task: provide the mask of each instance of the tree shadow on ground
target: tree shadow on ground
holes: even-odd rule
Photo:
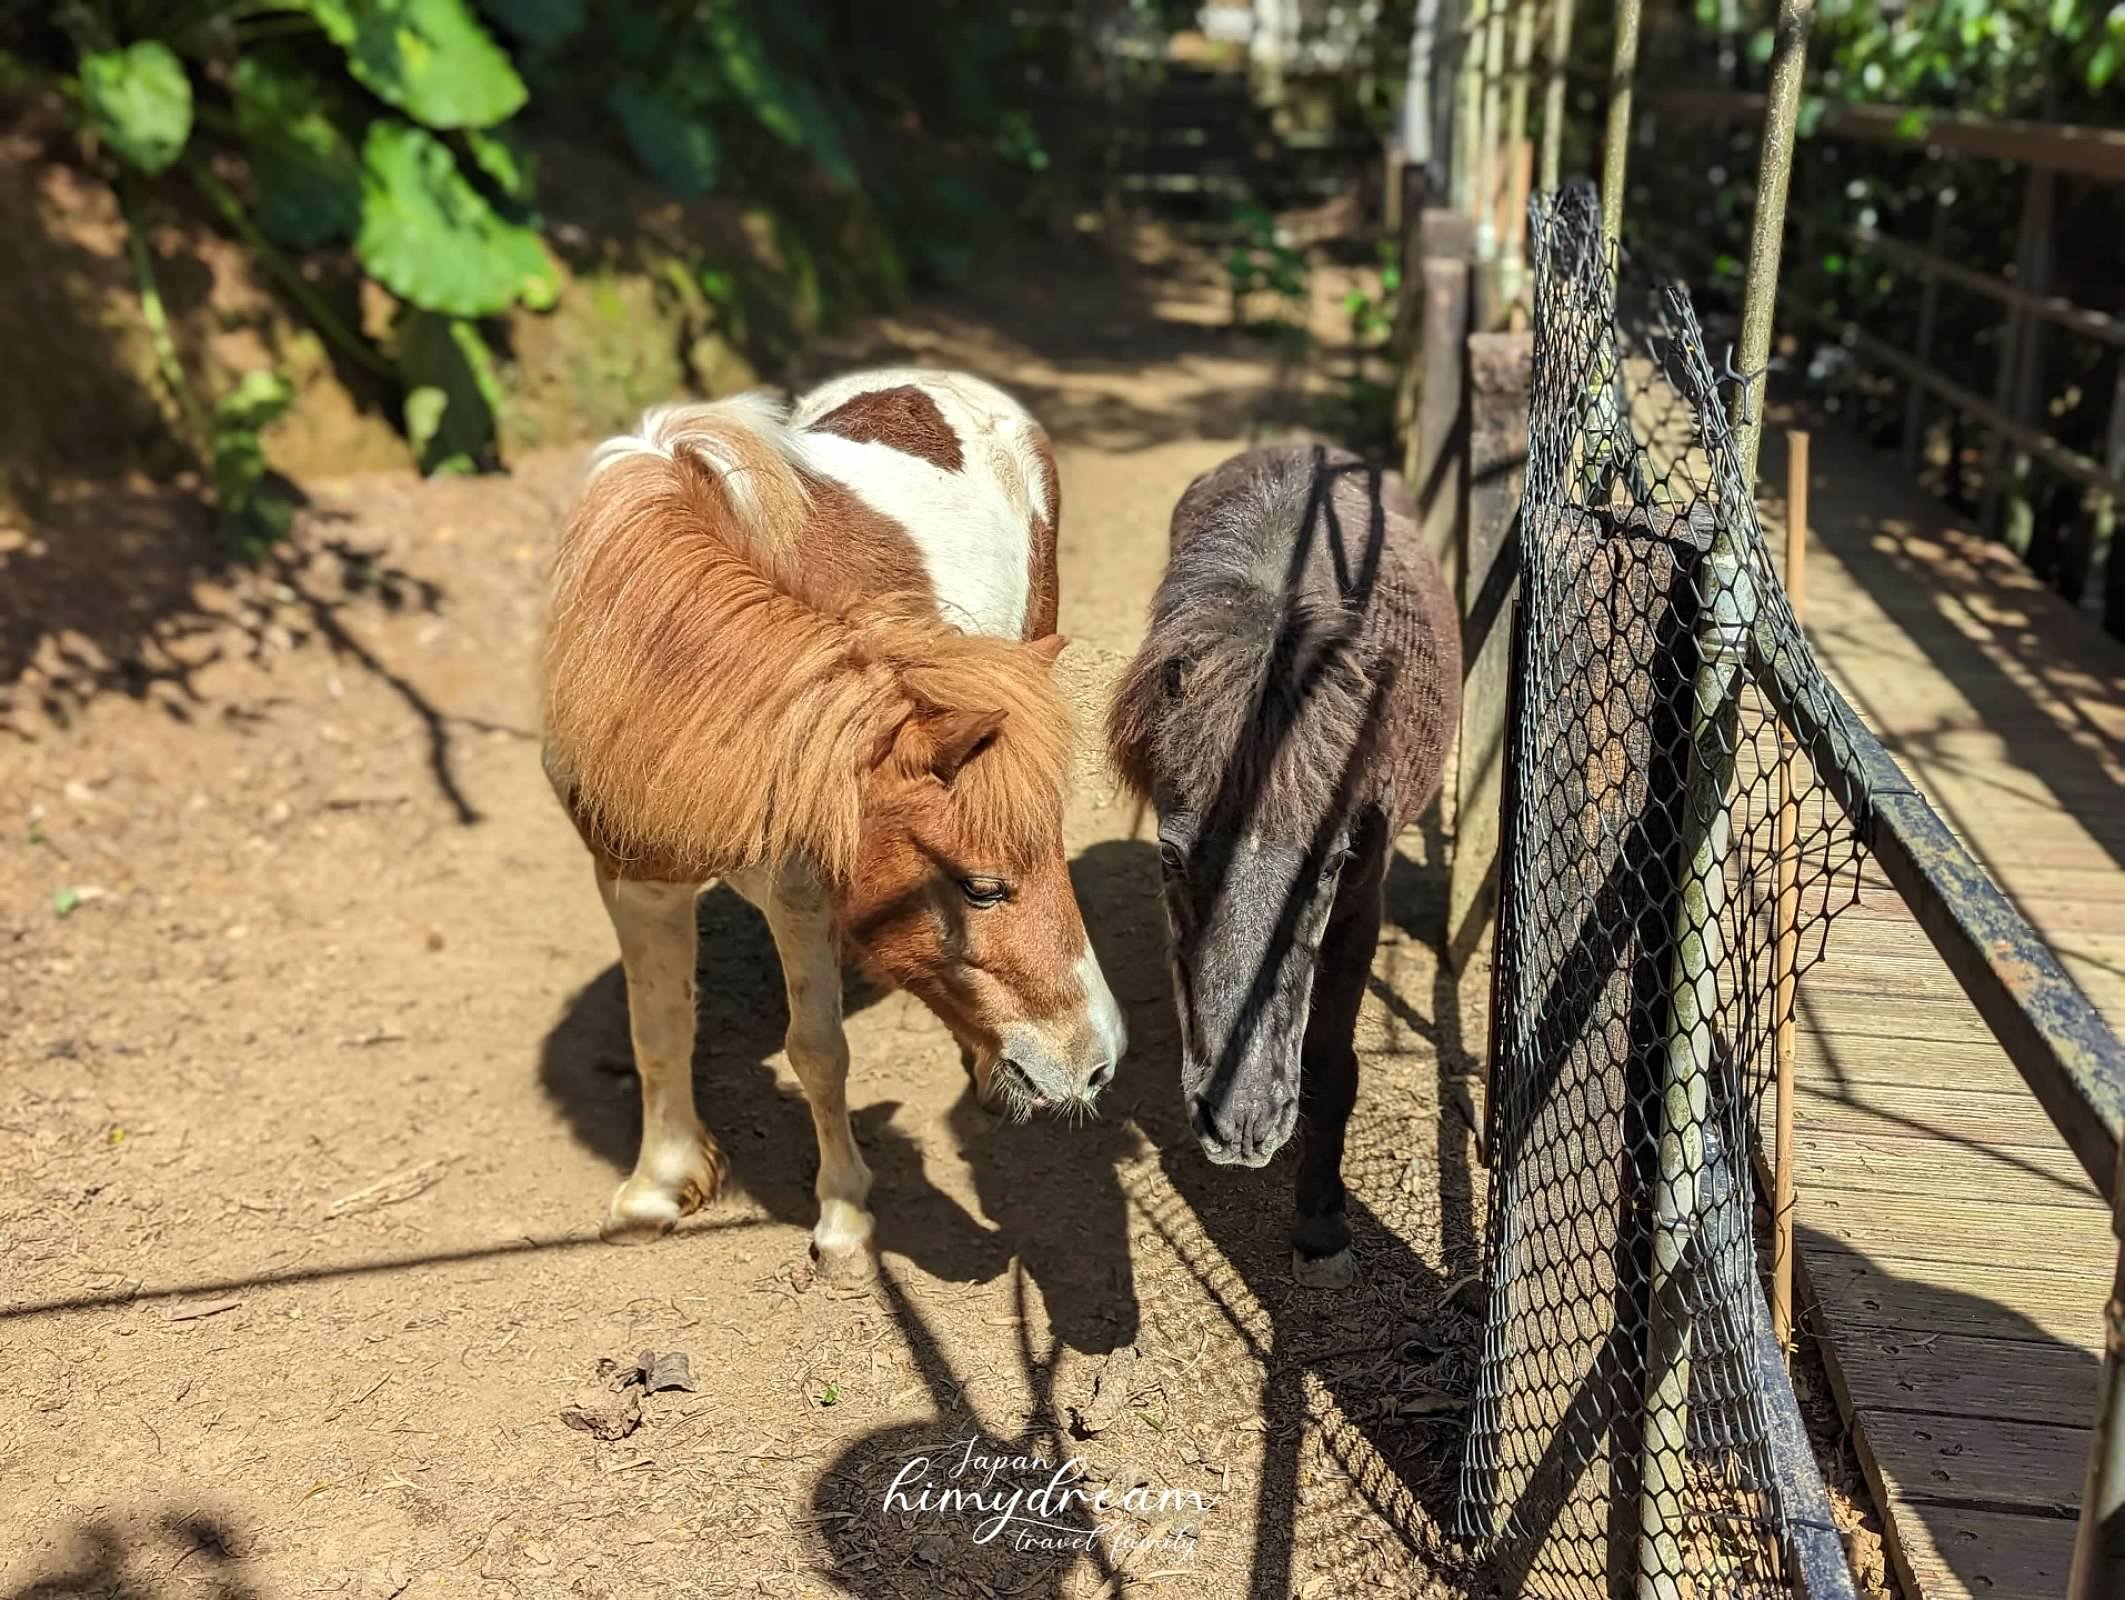
[[[59,1549],[35,1571],[6,1591],[4,1600],[65,1600],[69,1597],[94,1597],[98,1600],[151,1600],[177,1588],[215,1600],[250,1600],[260,1592],[247,1579],[238,1537],[227,1522],[199,1509],[180,1513],[172,1511],[153,1519],[151,1532],[135,1532],[102,1515],[76,1523]]]

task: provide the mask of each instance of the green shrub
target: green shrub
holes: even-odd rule
[[[797,210],[822,193],[872,207],[921,261],[958,264],[962,240],[933,238],[935,215],[964,209],[969,191],[884,170],[912,137],[1037,172],[1047,159],[1029,117],[1006,102],[1013,60],[1042,42],[984,0],[909,0],[886,27],[863,0],[394,0],[68,0],[42,19],[0,25],[0,88],[45,87],[63,95],[91,157],[112,180],[137,240],[130,254],[145,323],[190,446],[211,466],[225,523],[243,540],[285,525],[257,439],[287,395],[267,373],[217,404],[201,403],[177,358],[148,251],[137,242],[142,187],[188,189],[245,246],[340,356],[398,391],[406,436],[424,469],[463,470],[493,463],[500,393],[486,320],[552,307],[564,281],[551,250],[522,133],[536,126],[624,149],[661,186],[683,200],[715,191]],[[356,269],[397,302],[385,349],[334,313],[302,258],[349,254]],[[720,262],[696,269],[706,302],[735,280]],[[823,292],[804,242],[804,294]]]

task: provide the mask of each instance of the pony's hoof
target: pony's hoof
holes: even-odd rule
[[[608,1243],[649,1243],[670,1232],[682,1216],[691,1214],[713,1197],[719,1188],[724,1170],[720,1152],[703,1130],[692,1146],[676,1151],[670,1163],[648,1162],[646,1171],[640,1167],[616,1190],[601,1235]]]
[[[815,1240],[811,1251],[816,1279],[831,1288],[844,1289],[862,1288],[876,1280],[880,1270],[880,1261],[873,1236],[867,1235],[853,1243],[834,1246],[823,1246]]]
[[[1292,1255],[1292,1273],[1297,1284],[1305,1288],[1323,1290],[1339,1290],[1351,1286],[1355,1279],[1355,1268],[1352,1254],[1348,1246],[1332,1255],[1310,1258],[1294,1248]]]
[[[683,1214],[674,1196],[660,1188],[631,1179],[615,1194],[600,1235],[607,1243],[628,1244],[650,1243],[670,1232]]]

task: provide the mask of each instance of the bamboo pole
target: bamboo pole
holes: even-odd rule
[[[1633,90],[1641,15],[1641,0],[1618,0],[1615,10],[1615,37],[1609,84],[1609,100],[1604,139],[1601,190],[1603,236],[1612,258],[1618,249],[1621,233]]]
[[[1748,376],[1737,385],[1732,418],[1742,483],[1753,493],[1759,451],[1762,414],[1759,391],[1768,368],[1784,227],[1808,36],[1814,13],[1813,0],[1780,0],[1766,107],[1736,370]]]
[[[1739,515],[1728,512],[1696,577],[1705,607],[1697,628],[1697,667],[1691,683],[1689,767],[1681,823],[1684,878],[1675,902],[1667,983],[1668,1018],[1657,1112],[1657,1169],[1652,1192],[1652,1231],[1638,1533],[1637,1600],[1682,1600],[1687,1593],[1685,1557],[1689,1398],[1696,1321],[1688,1298],[1688,1259],[1705,1203],[1719,968],[1724,963],[1727,866],[1733,831],[1729,799],[1736,761],[1739,687],[1757,614],[1755,585],[1727,524]]]
[[[1478,215],[1478,165],[1482,131],[1483,45],[1486,9],[1493,0],[1465,0],[1459,37],[1460,57],[1457,66],[1459,89],[1455,110],[1457,125],[1454,141],[1452,207],[1473,218]]]
[[[1480,44],[1480,105],[1475,166],[1474,214],[1476,219],[1476,253],[1479,278],[1488,284],[1497,252],[1496,220],[1502,107],[1502,84],[1505,62],[1507,0],[1489,0],[1484,11],[1484,29]]]
[[[1782,1350],[1792,1348],[1794,1256],[1793,1223],[1794,1188],[1795,1008],[1798,905],[1796,844],[1798,816],[1794,797],[1793,750],[1780,724],[1779,795],[1777,818],[1777,981],[1775,1053],[1776,1083],[1774,1162],[1772,1312],[1773,1329]],[[1788,483],[1784,585],[1796,625],[1801,623],[1805,608],[1805,550],[1808,514],[1808,433],[1798,430],[1788,431]]]
[[[1541,193],[1554,193],[1560,185],[1562,136],[1566,103],[1566,73],[1574,15],[1575,0],[1555,0],[1546,74],[1539,179]]]
[[[1518,301],[1524,270],[1525,217],[1527,201],[1527,162],[1526,135],[1531,73],[1534,55],[1537,0],[1519,0],[1516,10],[1503,151],[1505,178],[1500,229],[1503,237],[1499,289],[1498,323],[1502,324],[1511,307]]]

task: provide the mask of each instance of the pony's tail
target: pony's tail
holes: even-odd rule
[[[669,407],[647,413],[635,433],[606,441],[592,455],[588,480],[559,543],[553,570],[541,670],[547,767],[589,843],[617,861],[667,862],[673,873],[728,869],[760,855],[772,825],[729,772],[732,697],[755,682],[766,664],[746,656],[766,609],[795,604],[786,592],[809,499],[783,406],[766,395],[750,394],[715,403]]]

